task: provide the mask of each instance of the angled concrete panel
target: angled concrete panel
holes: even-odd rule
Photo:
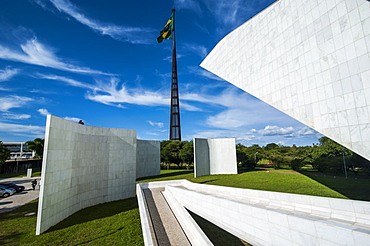
[[[201,64],[201,66],[249,93],[368,159],[370,158],[370,2],[366,0],[332,0],[328,1],[320,0],[311,1],[301,0],[279,0],[238,28],[221,40]]]
[[[194,146],[194,176],[197,177],[206,175],[219,174],[237,174],[236,146],[234,138],[212,139],[202,139],[196,138],[193,140]]]
[[[136,174],[136,178],[140,178],[141,177],[159,175],[160,173],[160,141],[154,140],[137,140],[137,145]]]

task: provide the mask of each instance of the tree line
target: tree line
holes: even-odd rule
[[[256,144],[248,147],[239,143],[236,145],[237,165],[248,170],[253,170],[257,165],[262,163],[270,165],[275,169],[286,168],[299,171],[303,167],[310,167],[321,172],[342,173],[350,171],[356,174],[360,171],[367,173],[370,177],[370,161],[364,158],[327,137],[323,137],[319,139],[319,143],[311,146],[285,146],[274,143],[270,143],[265,146],[260,146]],[[194,154],[193,141],[176,141],[166,140],[160,142],[160,153],[162,166],[168,166],[173,163],[179,168],[189,167],[193,165],[194,159]],[[36,152],[36,156],[42,158],[44,145],[44,139],[37,138],[26,142],[28,146],[28,150],[32,150]],[[10,156],[10,151],[0,142],[0,165],[4,163]]]
[[[270,143],[265,146],[260,146],[256,144],[248,147],[238,143],[236,146],[236,151],[238,166],[252,171],[257,165],[263,161],[270,166],[276,169],[286,168],[298,171],[305,167],[310,167],[321,172],[342,173],[350,171],[357,174],[360,170],[370,175],[370,162],[364,158],[327,137],[323,137],[319,139],[319,143],[311,146],[295,146],[297,145],[287,146],[279,145],[275,143]],[[193,164],[194,158],[193,141],[175,141],[167,140],[161,142],[161,161],[165,166],[174,163],[181,169],[184,165],[187,167]]]

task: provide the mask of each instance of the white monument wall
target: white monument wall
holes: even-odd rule
[[[41,186],[37,219],[36,235],[38,235],[67,217],[79,210],[93,205],[135,196],[136,160],[136,130],[130,130],[95,127],[77,124],[48,114],[47,118]]]
[[[245,23],[221,40],[200,65],[206,69],[323,134],[370,160],[370,1],[363,0],[279,0]]]
[[[197,177],[206,175],[219,174],[237,174],[236,146],[234,138],[210,139],[202,139],[196,138],[193,140],[194,146],[194,176]]]
[[[137,149],[136,172],[136,178],[158,175],[160,174],[160,141],[154,140],[137,140]]]

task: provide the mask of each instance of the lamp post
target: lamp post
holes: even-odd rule
[[[256,159],[256,154],[260,152],[255,152],[254,158],[255,160],[256,165],[257,164]]]
[[[346,164],[345,160],[344,149],[342,149],[343,160],[344,166],[345,176],[347,180],[347,175]]]

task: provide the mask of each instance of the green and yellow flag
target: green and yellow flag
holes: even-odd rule
[[[160,31],[160,35],[157,39],[157,42],[160,43],[165,39],[172,39],[172,35],[174,30],[174,24],[173,17],[174,13],[172,13],[170,18],[167,22],[163,29]]]

